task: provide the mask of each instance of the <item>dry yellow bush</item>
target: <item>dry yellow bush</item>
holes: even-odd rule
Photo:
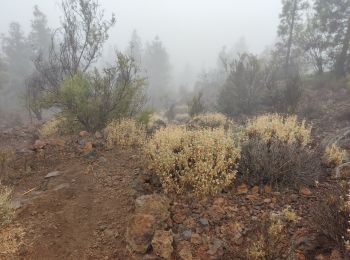
[[[62,117],[54,117],[45,123],[40,127],[39,132],[40,137],[45,138],[47,138],[53,136],[58,135],[62,126],[65,122],[66,119]]]
[[[0,227],[1,227],[11,222],[12,219],[14,215],[14,211],[12,207],[11,206],[11,202],[10,200],[12,192],[11,188],[5,187],[0,184]]]
[[[138,146],[142,145],[145,141],[146,137],[146,132],[144,126],[138,123],[133,119],[123,119],[119,120],[115,120],[108,124],[107,129],[106,127],[107,133],[107,145],[110,149],[115,146],[120,146],[124,147],[131,146]]]
[[[217,193],[224,187],[230,184],[234,178],[236,173],[236,164],[240,154],[240,149],[235,145],[234,140],[227,135],[223,129],[216,129],[212,130],[204,129],[196,131],[192,131],[180,126],[171,126],[158,130],[145,147],[145,153],[149,163],[150,169],[159,176],[164,188],[166,192],[185,193],[192,193],[198,196],[202,196]]]
[[[233,122],[224,115],[219,113],[209,113],[205,114],[201,114],[196,116],[190,121],[189,126],[192,129],[203,129],[201,128],[208,129],[222,128],[225,129],[232,128],[233,126]]]
[[[38,131],[39,131],[39,136],[42,138],[47,138],[60,135],[69,134],[75,133],[80,131],[82,127],[76,120],[72,119],[68,119],[67,117],[60,115],[56,115],[41,126]]]
[[[290,239],[287,234],[288,226],[294,224],[298,219],[298,217],[292,209],[288,206],[282,210],[275,212],[271,212],[267,219],[263,217],[260,224],[261,228],[259,234],[256,239],[247,250],[247,255],[248,259],[278,259],[283,253],[291,254],[291,252],[286,252],[286,246],[290,247],[289,242]],[[290,256],[289,259],[295,259]]]
[[[322,160],[323,158],[323,163],[328,167],[336,167],[340,165],[345,159],[346,155],[346,151],[340,148],[335,144],[326,147]]]
[[[249,121],[246,128],[247,134],[250,138],[257,137],[265,141],[268,141],[272,138],[276,138],[288,144],[293,144],[297,143],[304,146],[310,142],[311,134],[311,127],[307,126],[304,120],[298,123],[296,116],[289,116],[285,117],[277,114],[266,114]]]
[[[0,150],[0,172],[7,166],[10,160],[12,155],[11,152],[2,150]]]

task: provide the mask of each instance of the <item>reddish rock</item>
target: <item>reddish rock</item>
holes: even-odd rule
[[[264,192],[267,193],[271,193],[272,191],[272,190],[271,186],[267,185],[265,185],[264,188]]]
[[[191,217],[188,217],[183,223],[186,227],[190,228],[194,228],[196,224],[195,220]]]
[[[202,243],[202,239],[200,235],[195,233],[191,235],[191,243],[195,245],[198,245]]]
[[[250,194],[246,196],[247,199],[253,201],[258,199],[258,196],[253,194]]]
[[[33,146],[34,150],[39,150],[44,148],[48,143],[41,140],[36,140]]]
[[[239,195],[243,194],[247,194],[248,193],[248,189],[247,185],[243,184],[237,187],[237,192],[235,192]]]
[[[179,257],[179,259],[184,260],[192,260],[193,258],[192,254],[191,245],[188,241],[181,241],[177,247],[177,253]]]
[[[167,222],[170,216],[169,207],[169,202],[167,198],[161,195],[155,194],[151,194],[153,195],[145,195],[140,197],[136,199],[135,206],[135,212],[138,214],[145,214],[154,216],[156,220],[158,226],[160,227],[164,226]]]
[[[167,231],[157,230],[154,235],[154,236],[152,240],[152,247],[155,254],[165,259],[170,259],[173,252],[173,234],[171,230]]]
[[[311,196],[312,194],[311,190],[305,187],[304,187],[300,189],[299,192],[301,195],[306,196]]]
[[[267,198],[266,199],[265,198],[263,202],[268,204],[269,203],[273,202],[272,201],[271,199]]]
[[[223,207],[226,203],[225,199],[220,197],[221,198],[216,198],[213,203],[213,205],[220,206],[218,207]]]
[[[90,142],[88,142],[83,146],[82,151],[85,152],[91,152],[93,149],[93,144]]]
[[[259,187],[258,186],[254,186],[251,191],[253,195],[254,193],[255,195],[259,193]]]
[[[172,218],[173,220],[176,224],[180,224],[184,222],[186,218],[186,214],[185,216],[184,212],[180,211],[181,212],[176,212]]]
[[[137,214],[132,216],[128,224],[126,234],[126,241],[133,252],[145,254],[151,244],[152,238],[155,231],[156,222],[155,218],[151,215],[141,214]]]
[[[80,137],[85,137],[89,136],[89,133],[86,131],[81,131],[79,134]]]

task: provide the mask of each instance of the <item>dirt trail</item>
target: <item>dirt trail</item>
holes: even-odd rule
[[[18,206],[15,220],[10,226],[0,232],[4,241],[0,241],[0,259],[128,259],[124,235],[127,221],[133,211],[135,191],[131,187],[135,176],[140,166],[141,161],[136,151],[100,151],[92,160],[76,156],[69,158],[61,158],[57,155],[48,166],[21,178],[15,187],[14,200],[14,205]],[[59,176],[48,178],[44,176],[53,171],[59,171]],[[19,234],[14,234],[13,230],[19,230]]]

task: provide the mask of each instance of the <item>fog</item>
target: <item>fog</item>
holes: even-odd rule
[[[240,38],[244,37],[250,52],[259,53],[267,46],[273,44],[275,39],[281,5],[280,1],[270,0],[266,1],[256,0],[175,0],[99,0],[108,15],[115,12],[117,22],[110,32],[110,39],[105,46],[105,54],[116,48],[123,50],[129,41],[133,30],[136,29],[143,42],[151,41],[155,36],[159,36],[169,54],[172,67],[172,79],[175,84],[181,84],[181,77],[186,66],[190,66],[195,73],[215,65],[219,51],[225,46],[229,48],[235,44]],[[38,5],[41,11],[47,15],[50,27],[55,28],[59,26],[59,17],[60,11],[58,2],[53,0],[12,0],[4,2],[0,10],[0,33],[7,33],[10,22],[16,21],[20,23],[23,29],[27,33],[29,29],[34,5]]]

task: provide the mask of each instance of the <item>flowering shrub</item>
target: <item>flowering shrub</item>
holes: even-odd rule
[[[290,116],[284,117],[280,115],[276,114],[266,114],[249,121],[246,128],[247,134],[249,138],[256,137],[265,141],[269,141],[273,137],[278,139],[288,144],[294,144],[296,143],[304,146],[310,142],[311,134],[311,127],[306,126],[306,124],[304,120],[299,123],[296,116]]]
[[[227,135],[223,129],[216,129],[212,130],[204,129],[196,131],[191,131],[179,126],[171,126],[158,130],[145,147],[145,153],[151,170],[158,175],[166,192],[184,193],[187,192],[200,196],[217,193],[223,188],[231,183],[235,176],[237,165],[237,161],[240,155],[240,149],[235,146],[234,140]]]
[[[346,153],[346,151],[340,148],[335,144],[326,147],[322,160],[323,158],[323,162],[327,167],[331,167],[330,168],[339,166],[345,159]]]
[[[129,146],[140,146],[145,142],[146,134],[144,127],[140,124],[139,124],[133,119],[122,119],[120,120],[115,120],[108,124],[107,129],[106,127],[107,133],[107,146],[110,148],[117,145],[118,146],[126,147]]]

